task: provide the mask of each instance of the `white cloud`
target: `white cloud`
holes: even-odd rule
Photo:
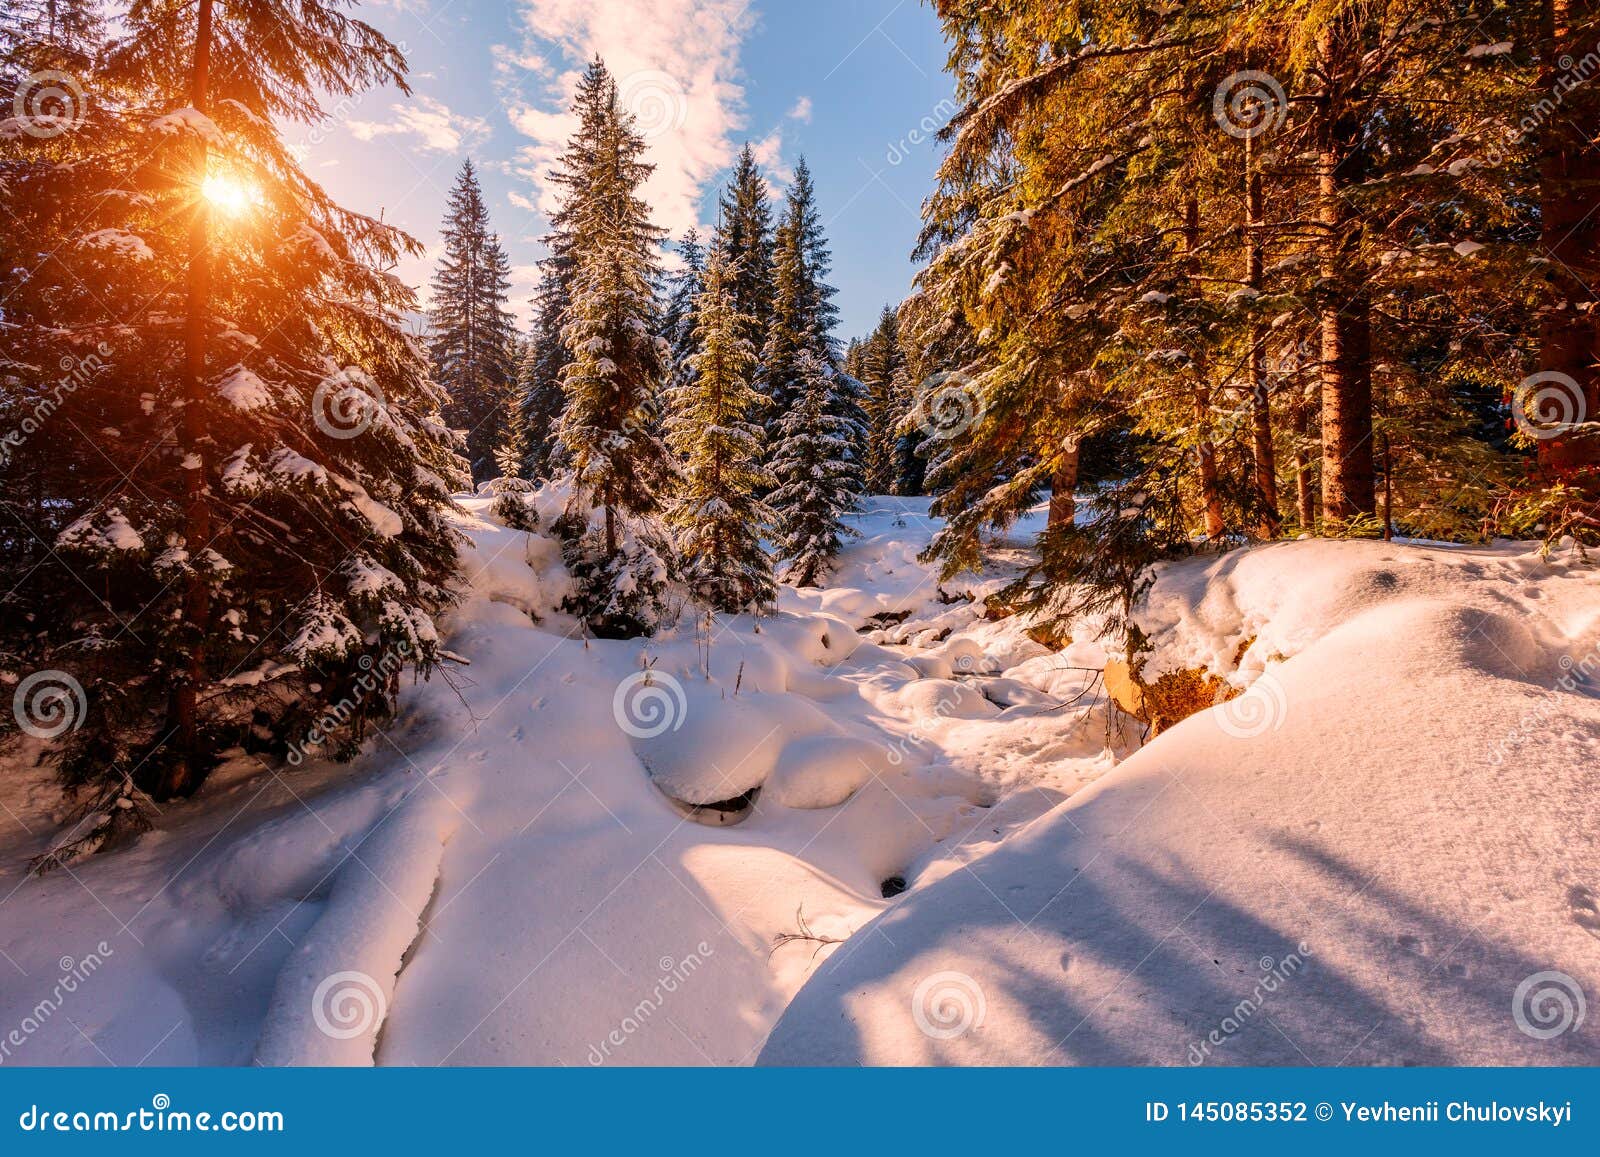
[[[419,93],[411,102],[398,102],[390,106],[396,118],[388,122],[350,121],[349,128],[358,139],[368,141],[384,136],[415,136],[422,148],[435,151],[455,153],[464,145],[474,146],[482,142],[489,134],[489,124],[481,118],[454,113],[444,103]]]
[[[789,118],[810,124],[813,109],[811,97],[802,95],[787,114]]]
[[[576,123],[567,109],[582,68],[598,53],[618,82],[619,92],[648,138],[648,160],[657,166],[643,193],[652,206],[655,221],[676,234],[699,221],[699,197],[730,163],[737,148],[735,135],[743,126],[744,89],[739,79],[739,50],[753,23],[749,0],[520,0],[520,25],[528,40],[521,48],[496,50],[496,65],[512,125],[532,142],[517,153],[517,169],[537,190],[537,203],[546,214],[553,209],[557,191],[547,177]],[[546,49],[559,53],[563,66],[554,69]],[[521,87],[528,78],[538,81],[531,97]]]
[[[774,198],[793,181],[794,173],[793,167],[785,163],[782,158],[782,132],[780,128],[775,128],[759,141],[752,142],[752,151],[755,159],[767,176]]]

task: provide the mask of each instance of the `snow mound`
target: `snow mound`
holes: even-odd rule
[[[1600,700],[1594,693],[1600,575],[1564,556],[1547,561],[1520,548],[1454,549],[1401,544],[1309,542],[1271,546],[1169,568],[1153,590],[1148,620],[1177,662],[1230,662],[1242,642],[1253,637],[1241,698],[1187,719],[983,859],[905,896],[830,958],[791,1003],[760,1055],[766,1064],[1600,1064],[1600,1036],[1558,1019],[1560,1009],[1600,990],[1595,884],[1600,877]]]
[[[824,611],[827,590],[784,591],[784,610],[763,620],[685,612],[652,639],[595,640],[561,607],[571,582],[551,530],[571,496],[547,486],[458,498],[463,577],[459,604],[438,623],[444,648],[460,659],[426,683],[405,679],[398,718],[380,726],[353,767],[308,759],[284,769],[238,751],[194,799],[165,805],[159,828],[132,845],[38,880],[21,873],[55,830],[59,794],[26,759],[2,769],[0,804],[24,822],[0,834],[0,888],[8,897],[0,934],[0,1013],[19,1024],[49,991],[59,961],[96,949],[108,965],[74,995],[70,1018],[53,1017],[4,1059],[33,1064],[749,1064],[797,988],[843,942],[885,908],[883,881],[898,876],[914,892],[953,872],[1109,766],[1091,723],[1063,711],[1036,722],[1026,743],[972,685],[939,681],[982,719],[923,717],[917,673],[904,662],[927,648],[869,642],[853,618]],[[929,569],[914,561],[934,527],[909,504],[885,500],[841,559],[840,585],[876,591],[912,625],[950,612]],[[947,656],[1022,654],[1017,642],[983,623],[977,643],[961,644],[964,627],[937,644]],[[680,803],[713,804],[748,792],[736,826],[694,823]],[[262,468],[318,479],[293,457],[252,464],[247,447],[236,456],[235,482]],[[381,595],[391,576],[354,557],[343,579]],[[348,625],[306,614],[306,638],[337,646]],[[79,530],[85,540],[132,534],[102,519]],[[537,519],[496,503],[512,497]]]
[[[687,691],[674,679],[671,692],[658,682],[662,715],[644,714],[632,725],[647,732],[657,730],[675,709],[682,716],[660,733],[635,739],[634,749],[656,785],[673,798],[689,804],[704,805],[735,798],[761,786],[773,772],[786,748],[794,741],[838,731],[821,709],[798,696],[749,694],[725,698],[721,689],[691,682]],[[647,694],[649,689],[640,684],[638,695]],[[673,690],[682,697],[674,701]]]
[[[783,806],[804,809],[830,808],[843,803],[873,777],[888,771],[892,764],[891,753],[882,744],[851,736],[819,736],[807,739],[792,741],[786,745],[767,783],[767,798]]]

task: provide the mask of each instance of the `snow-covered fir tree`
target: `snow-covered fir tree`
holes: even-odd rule
[[[773,514],[756,496],[772,484],[762,467],[762,434],[751,418],[762,400],[751,384],[755,362],[755,350],[745,335],[748,318],[737,311],[733,291],[738,271],[716,243],[704,268],[704,288],[695,300],[692,363],[694,373],[680,380],[670,397],[669,439],[681,462],[682,484],[671,511],[685,579],[698,596],[716,610],[732,613],[769,610],[776,595],[772,560],[762,542],[762,529]]]
[[[900,453],[901,427],[908,408],[903,395],[905,359],[900,347],[896,311],[886,305],[880,316],[878,327],[860,347],[858,376],[865,388],[865,406],[868,424],[867,492],[877,494],[907,494]]]
[[[622,637],[651,632],[663,610],[670,555],[655,519],[674,477],[670,453],[657,431],[658,403],[670,351],[656,333],[658,313],[654,296],[662,231],[653,225],[639,191],[653,167],[642,159],[646,146],[602,61],[595,59],[584,75],[578,93],[579,126],[556,173],[565,193],[557,218],[563,255],[571,262],[570,299],[562,317],[561,338],[569,359],[560,374],[566,402],[558,427],[563,467],[573,486],[573,504],[565,529],[576,590],[569,605],[597,634]]]
[[[813,584],[827,572],[848,530],[842,519],[853,510],[864,485],[865,418],[861,384],[837,364],[831,331],[837,315],[832,287],[827,284],[828,253],[808,167],[802,157],[787,197],[775,244],[773,314],[762,356],[760,383],[767,416],[768,468],[778,485],[768,500],[775,513],[774,539],[788,579],[803,585]]]
[[[534,314],[532,330],[523,345],[506,421],[507,436],[497,456],[501,474],[538,482],[551,479],[557,471],[558,423],[565,402],[560,375],[569,358],[561,339],[561,320],[567,305],[566,291],[556,261],[548,259],[541,264],[540,279],[533,298]]]
[[[768,397],[767,420],[770,425],[780,421],[797,400],[803,388],[796,368],[799,351],[810,350],[828,367],[837,367],[837,355],[831,334],[838,318],[834,288],[827,283],[831,260],[808,163],[801,157],[785,199],[784,214],[776,231],[772,260],[772,313],[766,328],[762,357],[761,391]]]
[[[428,671],[440,660],[434,616],[449,605],[459,536],[448,523],[449,494],[466,480],[422,349],[403,328],[416,296],[386,270],[422,247],[390,225],[339,207],[302,170],[277,126],[321,120],[322,105],[388,82],[404,88],[404,59],[390,41],[331,2],[272,0],[241,6],[201,0],[183,8],[138,4],[120,14],[115,41],[79,81],[96,96],[81,113],[45,126],[27,116],[0,129],[7,141],[0,191],[12,243],[56,251],[49,263],[2,261],[9,376],[31,397],[23,445],[0,457],[0,492],[29,498],[10,506],[35,557],[3,552],[8,604],[0,617],[9,664],[68,677],[82,690],[82,714],[52,750],[66,780],[168,798],[194,792],[228,746],[280,754],[348,754],[368,726],[391,713],[404,668]],[[32,477],[31,466],[46,448],[63,466]]]
[[[737,273],[734,283],[734,300],[738,312],[746,318],[745,335],[758,351],[765,339],[773,308],[773,228],[769,186],[762,174],[752,146],[747,142],[741,150],[728,185],[719,199],[719,219],[717,238]]]
[[[676,397],[691,383],[696,371],[695,354],[697,343],[697,302],[705,287],[706,255],[697,230],[691,226],[676,246],[681,265],[666,278],[666,301],[662,316],[662,332],[670,347],[671,365],[667,394],[668,399]]]
[[[500,239],[490,228],[488,210],[471,160],[464,161],[450,194],[442,229],[443,251],[433,279],[430,315],[430,349],[436,379],[447,394],[446,419],[453,427],[465,430],[468,454],[475,478],[483,480],[497,473],[495,453],[506,439],[506,415],[516,377],[514,318],[507,305],[510,273],[509,260]]]
[[[817,585],[831,568],[845,538],[854,533],[842,520],[855,509],[864,482],[855,449],[861,436],[860,422],[840,412],[840,375],[811,350],[803,350],[796,359],[797,402],[776,426],[777,450],[771,468],[779,484],[768,500],[775,513],[773,538],[784,567],[785,580],[799,586]]]

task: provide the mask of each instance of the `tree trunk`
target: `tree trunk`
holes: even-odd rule
[[[1215,539],[1223,534],[1225,525],[1219,488],[1215,446],[1210,437],[1211,415],[1211,396],[1207,362],[1202,349],[1194,350],[1194,411],[1196,423],[1196,450],[1206,537]],[[1186,199],[1184,226],[1185,267],[1189,277],[1189,294],[1197,301],[1201,291],[1198,279],[1200,225],[1198,198],[1191,196]]]
[[[1347,523],[1359,516],[1374,516],[1376,506],[1372,430],[1370,305],[1359,257],[1362,222],[1347,211],[1342,191],[1362,179],[1354,152],[1360,128],[1357,118],[1345,114],[1336,81],[1341,65],[1336,50],[1334,29],[1322,36],[1324,71],[1329,78],[1318,106],[1318,139],[1319,218],[1323,228],[1322,292],[1319,296],[1322,411],[1322,498],[1325,518],[1335,523]]]
[[[190,195],[193,201],[189,243],[188,296],[185,330],[185,360],[182,381],[184,409],[177,437],[185,460],[186,493],[185,544],[193,563],[209,543],[212,523],[204,458],[207,440],[204,417],[204,392],[206,376],[206,330],[211,284],[209,210],[203,191],[207,168],[207,146],[202,138],[195,143]],[[164,763],[154,794],[162,799],[193,794],[205,775],[197,698],[204,678],[204,651],[210,611],[210,593],[205,577],[191,567],[184,603],[188,664],[171,693],[169,726],[174,732],[175,758]],[[208,99],[213,0],[198,0],[195,50],[191,76],[190,105],[204,113]]]
[[[1080,458],[1080,447],[1076,438],[1063,439],[1062,448],[1056,459],[1052,479],[1052,491],[1048,511],[1047,528],[1052,529],[1072,525],[1076,512],[1075,489],[1078,481]]]
[[[1309,451],[1310,440],[1309,433],[1313,402],[1304,384],[1304,368],[1297,350],[1295,364],[1294,402],[1292,428],[1295,436],[1294,451],[1296,474],[1296,511],[1301,530],[1306,533],[1316,534],[1317,502],[1312,463]]]
[[[1544,424],[1600,421],[1600,377],[1597,373],[1596,323],[1574,307],[1591,298],[1600,276],[1600,148],[1589,138],[1600,104],[1589,90],[1593,80],[1566,89],[1560,60],[1580,60],[1587,51],[1585,28],[1592,32],[1600,7],[1596,0],[1544,0],[1541,6],[1540,65],[1535,101],[1554,99],[1555,108],[1540,134],[1541,249],[1552,259],[1544,266],[1551,293],[1540,315],[1539,382],[1528,384],[1522,404],[1530,420]],[[1600,438],[1556,435],[1538,441],[1538,462],[1549,477],[1564,478],[1600,467]]]
[[[1262,513],[1257,533],[1264,539],[1276,537],[1281,520],[1279,509],[1269,390],[1265,364],[1267,329],[1258,320],[1252,326],[1247,372],[1247,380],[1252,402],[1252,446],[1257,499]],[[1246,250],[1247,256],[1246,287],[1259,293],[1264,281],[1264,223],[1261,176],[1255,162],[1253,138],[1247,134],[1244,140],[1246,181]]]

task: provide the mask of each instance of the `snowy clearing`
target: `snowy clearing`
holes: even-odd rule
[[[45,769],[9,765],[1,800],[12,821],[0,851],[0,1028],[6,1064],[158,1064],[1339,1063],[1564,1063],[1600,1061],[1593,1032],[1540,1039],[1512,1009],[1521,982],[1549,970],[1597,992],[1600,687],[1598,578],[1576,559],[1529,551],[1323,541],[1284,543],[1175,565],[1162,576],[1144,618],[1164,663],[1210,665],[1251,690],[1139,746],[1139,727],[1089,693],[1104,657],[1089,628],[1059,655],[1029,640],[1017,619],[984,620],[981,602],[1002,572],[942,585],[916,557],[933,530],[924,499],[874,499],[828,588],[783,592],[777,617],[692,620],[655,640],[587,641],[557,608],[567,579],[553,540],[499,526],[486,498],[466,500],[468,599],[448,620],[447,647],[471,665],[405,692],[402,717],[351,766],[274,770],[242,755],[135,844],[36,879],[22,871],[56,833],[59,797]],[[1018,526],[1016,547],[1040,528],[1038,515]]]

